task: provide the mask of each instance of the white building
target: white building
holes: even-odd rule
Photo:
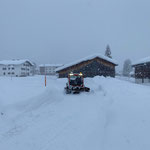
[[[60,64],[41,64],[43,65],[39,65],[39,69],[40,75],[46,75],[44,74],[49,75],[55,75],[56,73],[56,71],[55,71],[58,67],[62,67],[64,65]]]
[[[33,75],[33,69],[34,65],[31,61],[27,60],[23,60],[15,59],[13,60],[6,60],[0,61],[0,76],[4,76],[19,77],[28,76]]]

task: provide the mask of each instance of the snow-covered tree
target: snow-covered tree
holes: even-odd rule
[[[123,70],[123,74],[124,76],[128,76],[129,78],[130,74],[131,70],[132,72],[132,64],[130,59],[128,59],[124,61]]]
[[[106,46],[105,56],[110,57],[108,58],[112,58],[111,53],[111,51],[109,45]]]

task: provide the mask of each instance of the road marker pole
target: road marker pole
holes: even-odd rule
[[[47,84],[47,79],[45,74],[45,88]]]
[[[44,70],[45,68],[44,72],[45,70],[45,88],[47,86],[47,82],[46,73],[46,65],[44,65]]]

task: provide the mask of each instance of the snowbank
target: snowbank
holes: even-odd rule
[[[150,145],[149,141],[150,135],[149,131],[150,121],[149,115],[150,111],[150,87],[148,86],[139,85],[119,79],[99,77],[85,79],[86,85],[91,88],[91,93],[83,93],[79,95],[65,95],[63,89],[67,79],[58,79],[54,77],[47,77],[47,88],[44,88],[44,77],[40,76],[36,77],[20,78],[14,78],[11,80],[8,78],[0,78],[0,103],[1,104],[0,110],[4,113],[0,115],[1,124],[0,125],[0,148],[4,150],[14,150],[18,149],[25,150],[71,150],[140,150],[150,150]]]

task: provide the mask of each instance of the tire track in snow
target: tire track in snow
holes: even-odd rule
[[[32,126],[32,125],[40,116],[40,114],[38,115],[31,112],[37,111],[43,107],[47,107],[53,103],[56,103],[62,101],[62,96],[54,94],[57,91],[55,91],[51,89],[46,89],[46,91],[42,94],[22,103],[18,103],[14,105],[8,106],[12,109],[12,106],[13,106],[14,109],[17,109],[21,111],[21,113],[20,113],[12,119],[11,125],[6,128],[2,132],[0,136],[0,143],[2,143],[4,141],[14,137],[15,136],[19,135]],[[9,109],[8,107],[7,109]],[[6,113],[7,114],[7,110]],[[7,117],[7,115],[5,116]]]

